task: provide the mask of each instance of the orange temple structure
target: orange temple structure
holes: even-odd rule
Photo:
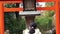
[[[4,4],[9,3],[20,3],[24,1],[22,0],[0,0],[0,34],[4,34],[4,12],[12,12],[19,11],[23,11],[23,8],[8,8],[4,7]],[[55,10],[56,16],[56,34],[60,34],[60,22],[59,19],[60,21],[59,15],[60,11],[59,13],[60,9],[59,11],[60,6],[59,8],[60,5],[59,4],[60,0],[36,0],[36,2],[54,2],[56,4],[52,7],[38,7],[35,9],[40,10]]]

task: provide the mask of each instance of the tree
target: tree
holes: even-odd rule
[[[54,15],[54,11],[50,10],[52,11],[48,10],[50,11],[44,11],[41,15],[36,17],[35,20],[37,24],[39,29],[40,29],[43,34],[45,33],[45,31],[52,29],[52,19],[53,17],[52,16]]]
[[[5,14],[4,18],[5,16],[5,30],[9,29],[10,30],[10,34],[22,34],[22,30],[25,29],[25,20],[20,17],[18,13],[20,12],[5,12],[4,16]],[[16,4],[5,4],[5,7],[9,8],[13,8],[11,7],[15,8],[18,7],[18,3],[16,7]],[[20,22],[20,20],[21,20],[21,21]],[[23,28],[23,26],[24,26],[24,27]]]

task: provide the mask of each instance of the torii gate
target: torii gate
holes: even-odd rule
[[[19,11],[23,11],[23,8],[5,8],[3,5],[3,4],[8,3],[21,3],[23,1],[21,0],[1,0],[0,3],[0,34],[4,34],[4,12],[9,12],[13,11],[11,12]],[[60,23],[59,19],[60,21],[59,16],[59,12],[60,14],[59,10],[60,12],[59,7],[60,9],[59,4],[60,0],[36,0],[36,2],[55,2],[55,5],[52,7],[42,7],[44,8],[40,7],[35,8],[38,10],[55,10],[56,16],[56,34],[60,34],[60,25],[59,21]]]

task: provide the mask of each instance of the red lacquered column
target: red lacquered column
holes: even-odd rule
[[[0,2],[0,34],[4,34],[4,13],[3,4],[4,3]]]
[[[56,34],[60,34],[60,27],[59,24],[60,26],[59,21],[59,9],[58,0],[56,0],[55,6],[56,14]]]

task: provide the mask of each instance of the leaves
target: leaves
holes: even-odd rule
[[[39,16],[38,16],[35,18],[35,21],[37,24],[39,29],[39,27],[43,34],[45,30],[46,31],[52,28],[52,19],[53,17],[52,16],[54,15],[54,11],[51,10],[51,11],[45,11]],[[43,14],[43,15],[42,14]],[[42,15],[42,16],[41,16]]]

